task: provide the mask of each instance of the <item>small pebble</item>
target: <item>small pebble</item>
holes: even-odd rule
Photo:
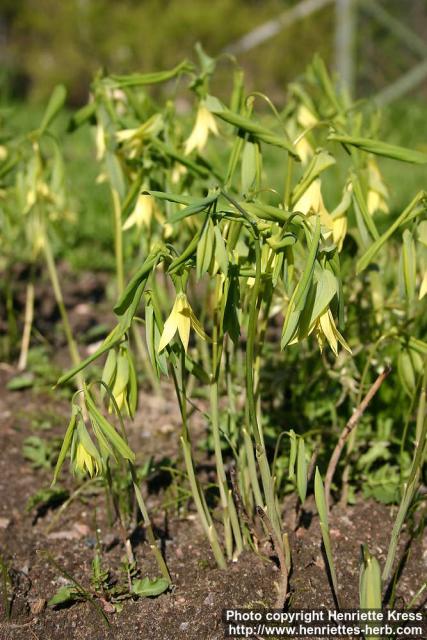
[[[45,599],[43,598],[39,598],[30,602],[30,608],[31,612],[33,615],[37,615],[41,613],[44,609],[45,608],[47,603]]]

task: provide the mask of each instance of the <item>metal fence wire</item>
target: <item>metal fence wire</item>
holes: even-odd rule
[[[225,51],[244,59],[245,54],[255,49],[261,50],[272,41],[286,54],[287,31],[302,21],[316,19],[317,13],[327,11],[333,14],[332,62],[343,86],[356,96],[374,96],[378,103],[385,104],[413,92],[427,95],[427,0],[301,0],[272,19],[257,27],[226,47]],[[330,39],[332,34],[325,34]]]

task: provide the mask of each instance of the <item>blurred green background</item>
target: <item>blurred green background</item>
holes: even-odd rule
[[[88,101],[91,79],[98,70],[121,73],[152,71],[173,67],[184,58],[194,58],[194,44],[199,40],[209,55],[216,56],[259,26],[278,23],[285,12],[317,0],[0,0],[0,99],[4,124],[16,131],[26,131],[37,125],[44,105],[54,86],[60,82],[67,86],[69,111],[58,120],[57,131],[65,146],[68,178],[79,223],[64,231],[67,258],[76,266],[94,269],[112,266],[112,232],[109,220],[111,205],[106,187],[95,182],[98,172],[91,129],[87,126],[72,134],[65,133],[70,111]],[[395,143],[427,150],[427,69],[411,84],[411,74],[427,61],[427,0],[360,0],[353,3],[351,14],[353,37],[347,49],[353,69],[355,97],[369,100],[386,88],[409,80],[409,90],[401,91],[384,109],[381,138]],[[286,103],[286,84],[300,75],[317,51],[332,69],[340,68],[342,51],[337,44],[340,6],[348,9],[348,0],[325,1],[323,8],[299,20],[253,48],[235,55],[246,72],[248,88],[266,92],[280,108]],[[386,161],[381,164],[391,191],[392,207],[396,213],[425,183],[425,169]],[[228,91],[231,76],[229,60],[224,55],[215,84],[215,92]],[[86,251],[89,244],[96,247],[96,251]]]
[[[178,60],[192,55],[194,43],[199,40],[210,55],[217,55],[225,48],[252,30],[270,20],[277,22],[284,11],[308,4],[300,0],[0,0],[0,54],[2,91],[12,97],[23,97],[38,101],[46,97],[55,83],[62,82],[68,86],[70,104],[79,105],[86,101],[91,77],[100,68],[113,72],[146,71],[174,66]],[[427,58],[427,0],[353,0],[352,18],[354,35],[354,63],[357,73],[356,94],[366,96],[377,92],[406,72],[422,58]],[[258,46],[239,55],[239,59],[256,88],[283,98],[285,84],[297,76],[317,51],[333,67],[336,53],[335,39],[340,6],[345,8],[349,0],[325,1],[323,7],[282,30]],[[417,86],[418,93],[426,96],[426,81]],[[316,0],[309,0],[308,5],[316,4]]]

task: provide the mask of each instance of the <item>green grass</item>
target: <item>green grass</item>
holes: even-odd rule
[[[90,126],[82,127],[72,133],[66,132],[72,111],[63,111],[52,125],[52,132],[62,141],[63,146],[67,177],[67,186],[70,196],[72,218],[54,229],[60,238],[55,247],[66,260],[76,269],[107,270],[114,270],[114,256],[111,206],[108,189],[104,184],[97,184],[96,179],[100,170],[95,155],[95,147]],[[19,103],[6,107],[6,122],[14,133],[23,133],[37,127],[43,115],[44,107]]]
[[[70,134],[66,131],[72,111],[64,111],[56,120],[53,127],[54,132],[63,141],[69,191],[71,196],[72,207],[77,224],[68,222],[56,230],[60,237],[61,254],[75,269],[114,270],[114,256],[111,200],[106,185],[95,183],[100,168],[96,161],[93,134],[89,126],[82,127]],[[427,151],[427,139],[424,134],[427,117],[427,104],[418,100],[405,99],[394,104],[384,110],[381,131],[381,140],[420,150]],[[391,215],[398,215],[407,202],[411,199],[423,183],[426,169],[422,166],[408,165],[383,158],[380,163],[390,194]],[[15,132],[27,131],[39,124],[44,108],[30,104],[19,103],[5,107],[9,124]],[[339,200],[346,174],[346,163],[339,163],[328,171],[329,179],[324,181],[324,192],[326,204],[332,209]],[[283,155],[270,147],[270,154],[266,161],[270,174],[284,174]]]

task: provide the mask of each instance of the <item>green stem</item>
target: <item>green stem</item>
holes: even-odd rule
[[[56,267],[50,243],[47,232],[45,232],[44,237],[43,247],[48,271],[54,293],[55,299],[59,309],[63,327],[67,342],[68,348],[73,366],[78,366],[80,363],[80,358],[77,346],[73,336],[68,314],[64,302],[62,292]],[[76,375],[79,388],[83,388],[84,381],[81,372]]]
[[[134,465],[129,463],[130,470],[134,489],[137,502],[142,515],[146,534],[150,548],[155,558],[160,571],[161,571],[163,577],[171,584],[172,580],[165,561],[156,541],[151,522],[142,494],[139,488],[138,481]]]
[[[159,381],[154,372],[148,357],[145,345],[140,333],[137,325],[133,324],[132,327],[132,333],[137,352],[138,352],[140,362],[144,372],[146,375],[153,390],[157,395],[162,396],[161,387]]]
[[[246,388],[250,423],[255,440],[257,456],[266,503],[267,508],[267,512],[275,532],[278,540],[282,541],[282,535],[281,530],[274,493],[274,485],[269,466],[265,448],[263,435],[258,424],[257,413],[257,405],[254,390],[254,382],[253,369],[255,358],[255,339],[257,327],[258,315],[258,299],[261,281],[261,252],[258,240],[259,239],[255,238],[256,269],[255,282],[253,286],[249,312],[247,344],[246,349]],[[263,507],[262,503],[257,505]]]
[[[124,289],[124,277],[123,254],[123,245],[122,228],[121,211],[120,200],[118,192],[112,187],[111,189],[113,204],[114,226],[115,257],[116,259],[116,266],[117,288],[118,296],[121,296]]]
[[[31,268],[31,273],[30,280],[27,285],[24,324],[20,354],[18,364],[18,370],[22,371],[26,368],[32,327],[34,315],[34,293],[33,270]]]
[[[427,380],[427,363],[425,361],[423,381],[418,406],[416,428],[416,444],[409,476],[403,489],[403,493],[392,532],[385,565],[382,576],[383,582],[387,582],[390,577],[397,549],[398,541],[400,533],[410,506],[418,488],[418,485],[427,448],[427,417],[425,412],[426,404]]]
[[[224,557],[213,522],[208,509],[201,489],[197,481],[195,473],[189,432],[187,418],[187,409],[185,371],[185,353],[182,347],[181,360],[181,390],[180,390],[175,370],[172,367],[172,374],[182,419],[182,431],[181,442],[183,450],[185,465],[193,499],[203,528],[209,541],[217,563],[220,568],[224,569],[226,565]]]
[[[240,553],[243,548],[243,542],[240,529],[238,525],[238,517],[234,501],[230,495],[224,465],[221,446],[218,405],[218,383],[216,381],[211,384],[210,391],[210,399],[212,430],[214,442],[214,447],[216,466],[223,516],[227,554],[230,559],[232,555],[232,548],[233,544],[231,526],[236,540],[237,552]],[[232,528],[232,521],[234,525]]]
[[[292,156],[288,153],[287,165],[287,169],[285,182],[284,197],[284,206],[285,210],[290,210],[291,205],[292,185],[292,179],[294,163]]]

